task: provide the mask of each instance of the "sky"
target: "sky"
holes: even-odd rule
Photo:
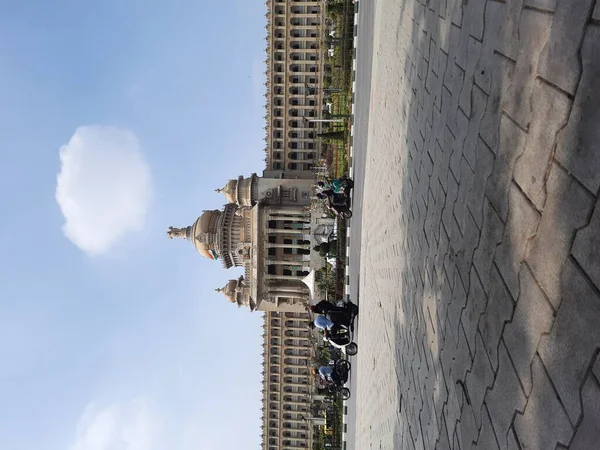
[[[264,169],[264,112],[265,6],[262,1],[150,0],[0,0],[0,362],[0,450],[209,450],[258,448],[260,440],[262,315],[229,304],[216,289],[242,272],[222,269],[219,262],[201,258],[189,242],[168,240],[167,226],[187,227],[206,209],[220,208],[226,200],[214,191],[231,179]]]

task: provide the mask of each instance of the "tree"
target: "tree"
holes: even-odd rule
[[[342,2],[337,2],[335,3],[327,3],[327,11],[329,14],[336,15],[342,15],[344,11],[344,6]]]
[[[345,140],[345,131],[332,131],[334,132],[329,132],[317,134],[318,137],[326,138],[327,139],[338,140],[342,141]]]
[[[323,267],[316,272],[316,280],[317,288],[322,292],[327,292],[328,296],[335,298],[336,290],[336,272],[328,262],[325,267]]]
[[[320,256],[325,257],[328,255],[334,257],[337,255],[337,242],[338,241],[334,240],[329,242],[324,242],[314,247],[313,246],[313,250],[319,252]]]

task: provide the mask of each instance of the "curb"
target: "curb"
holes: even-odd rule
[[[353,39],[353,50],[352,73],[352,93],[351,116],[350,139],[349,162],[349,174],[350,178],[354,179],[353,152],[354,121],[355,107],[356,75],[356,57],[357,47],[358,17],[359,1],[354,1],[354,16]],[[350,291],[349,273],[350,257],[349,259],[350,249],[351,223],[352,219],[348,219],[348,223],[346,241],[346,274],[345,297],[348,302],[350,299],[349,289]]]
[[[358,24],[358,20],[359,0],[354,0],[354,16],[353,39],[352,81],[352,92],[351,117],[350,138],[349,161],[349,177],[354,180],[353,151],[354,121],[355,107],[356,75],[356,63]],[[350,301],[350,281],[349,277],[350,253],[351,219],[349,219],[348,223],[346,239],[346,273],[345,296],[346,300]],[[342,435],[343,449],[345,450],[347,445],[346,436],[348,426],[347,417],[348,407],[344,401],[343,416],[343,430]]]

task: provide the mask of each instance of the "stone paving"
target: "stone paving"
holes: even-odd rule
[[[358,375],[356,449],[580,449],[600,449],[600,205],[600,0],[374,0],[376,13],[369,139],[365,171],[361,253],[359,351],[353,366]]]

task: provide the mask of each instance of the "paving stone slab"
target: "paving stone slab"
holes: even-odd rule
[[[559,131],[566,123],[570,112],[571,101],[564,93],[537,79],[531,100],[532,118],[528,132],[524,151],[515,165],[514,179],[538,210],[543,210],[546,199],[546,182],[550,158],[554,151],[556,138]]]
[[[481,317],[479,324],[479,329],[491,364],[495,373],[498,366],[498,347],[500,339],[502,335],[504,324],[511,319],[514,306],[510,295],[498,270],[494,267],[491,274],[490,289],[487,305],[484,313]]]
[[[582,73],[567,126],[559,137],[556,153],[556,159],[593,193],[597,193],[600,188],[600,153],[599,149],[600,135],[600,127],[596,126],[600,121],[600,91],[597,87],[600,76],[600,60],[598,56],[600,52],[600,26],[588,26],[581,51]]]
[[[530,101],[533,89],[540,54],[549,37],[553,16],[525,8],[521,13],[519,28],[519,51],[512,80],[504,95],[503,102],[503,108],[509,116],[513,118],[522,128],[527,129],[531,116],[531,108]]]
[[[503,335],[506,345],[527,396],[531,391],[531,365],[542,334],[550,332],[554,317],[554,312],[549,302],[540,289],[530,270],[527,266],[522,266],[520,273],[520,293],[512,321],[506,325]]]
[[[573,439],[570,446],[570,450],[586,450],[596,448],[600,440],[600,428],[598,425],[600,422],[600,387],[598,380],[589,375],[584,385],[581,394],[583,405],[583,418]]]
[[[552,26],[549,38],[541,54],[538,66],[539,75],[570,94],[574,95],[579,81],[580,73],[580,64],[578,52],[582,41],[588,19],[596,0],[557,0],[555,7],[550,8],[554,11]]]
[[[527,254],[527,249],[528,241],[535,236],[540,218],[539,214],[528,201],[514,184],[511,184],[509,192],[508,205],[507,209],[510,209],[501,244],[497,247],[495,255],[495,261],[510,292],[513,299],[518,298],[519,289],[518,276],[521,264]]]
[[[539,347],[539,353],[554,385],[568,413],[572,423],[577,423],[581,413],[581,406],[579,396],[579,389],[583,382],[596,348],[600,347],[600,299],[590,283],[581,273],[574,263],[568,259],[562,275],[562,301],[551,334],[542,337]]]
[[[474,83],[478,85],[484,92],[489,93],[494,72],[492,69],[496,62],[496,57],[494,56],[499,38],[503,20],[498,20],[499,17],[504,17],[505,9],[505,3],[495,2],[487,2],[484,15],[485,20],[485,24],[480,55],[474,74]]]
[[[541,360],[537,356],[532,363],[533,388],[523,414],[516,414],[514,426],[521,448],[528,450],[539,450],[554,449],[557,443],[568,445],[573,433],[572,427],[566,414],[555,393],[551,382],[547,376]]]
[[[593,199],[574,178],[570,176],[561,168],[554,164],[551,169],[547,184],[548,199],[535,236],[531,241],[527,260],[537,280],[557,310],[561,297],[560,274],[565,261],[569,253],[572,242],[572,238],[576,230],[586,225],[593,203]]]
[[[516,62],[520,47],[519,33],[520,29],[520,20],[523,9],[524,0],[507,0],[505,4],[503,18],[501,21],[501,28],[498,33],[498,36],[494,43],[495,45],[495,50]],[[488,2],[488,7],[491,5]]]
[[[474,253],[473,263],[482,282],[483,287],[486,292],[489,292],[489,279],[495,253],[497,246],[501,243],[504,230],[504,225],[500,218],[488,200],[484,196],[482,214],[483,218],[479,243]]]
[[[575,237],[572,249],[572,253],[595,285],[597,289],[600,289],[600,200],[597,200],[595,205],[593,214],[588,225],[578,231]]]
[[[461,322],[469,348],[473,355],[475,351],[475,342],[477,334],[477,328],[480,317],[483,313],[487,304],[487,297],[474,266],[471,267],[470,275],[469,292],[467,298],[467,303],[461,314]]]
[[[499,367],[493,388],[487,394],[485,400],[490,416],[495,435],[501,450],[507,449],[508,445],[508,441],[507,437],[515,411],[522,411],[526,402],[526,398],[522,390],[505,346],[503,343],[499,346]]]
[[[500,215],[501,219],[505,221],[508,214],[509,191],[511,188],[511,183],[512,175],[517,160],[523,152],[526,139],[526,133],[515,124],[511,119],[504,115],[500,118],[499,137],[499,142],[495,152],[496,156],[493,169],[490,177],[486,185],[486,195]]]
[[[486,450],[499,450],[500,448],[498,445],[490,418],[489,414],[486,407],[484,405],[482,416],[482,424],[479,435],[477,443],[471,449]]]
[[[472,409],[468,404],[464,404],[462,409],[460,418],[456,428],[456,434],[460,449],[470,449],[474,442],[476,442],[479,432]]]
[[[494,373],[485,349],[483,341],[480,334],[478,333],[475,340],[473,364],[465,379],[465,386],[469,396],[471,405],[478,428],[482,426],[481,417],[483,404],[487,389],[492,387],[494,379]]]

